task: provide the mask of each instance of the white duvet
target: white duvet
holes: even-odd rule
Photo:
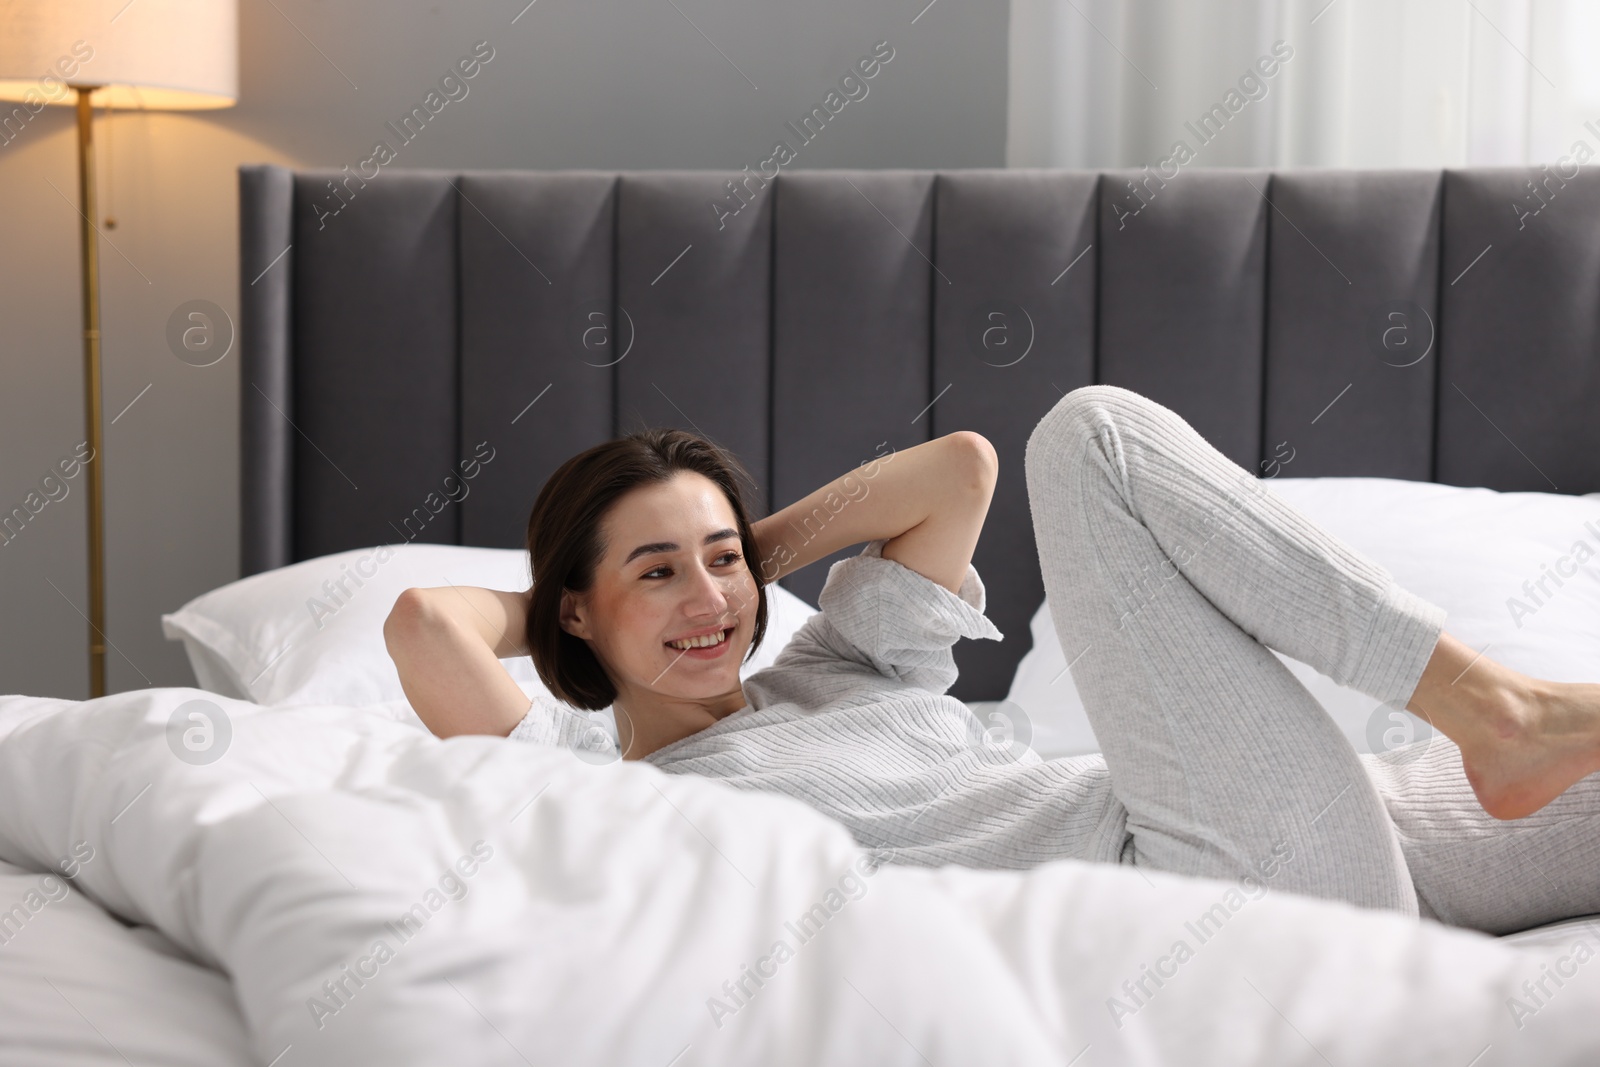
[[[68,861],[78,890],[116,915],[154,926],[195,958],[229,974],[256,1062],[284,1067],[308,1064],[906,1065],[1303,1064],[1548,1064],[1600,1062],[1600,967],[1575,943],[1521,950],[1487,937],[1249,886],[1062,861],[1024,873],[880,866],[875,872],[843,828],[797,802],[627,763],[591,764],[569,751],[481,736],[441,741],[404,723],[352,707],[269,708],[178,687],[131,692],[88,702],[0,697],[0,859],[42,873]],[[179,708],[198,699],[222,710],[209,726]]]

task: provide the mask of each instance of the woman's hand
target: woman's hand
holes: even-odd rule
[[[507,735],[526,714],[532,702],[498,660],[528,653],[524,625],[532,591],[514,592],[464,586],[409,588],[401,593],[382,627],[387,650],[396,664],[407,699],[427,727],[440,738],[466,734]]]

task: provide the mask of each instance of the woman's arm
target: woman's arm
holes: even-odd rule
[[[887,537],[882,554],[958,593],[966,574],[996,483],[999,462],[992,444],[973,431],[959,431],[876,459],[834,480],[778,512],[751,525],[760,552],[756,564],[768,583],[850,545]]]
[[[397,666],[405,695],[424,724],[440,738],[463,734],[507,735],[527,713],[531,702],[498,659],[526,653],[525,623],[530,593],[450,586],[432,588],[408,588],[400,594],[383,627],[387,650]]]

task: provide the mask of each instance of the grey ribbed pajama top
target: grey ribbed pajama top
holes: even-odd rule
[[[982,725],[965,703],[945,694],[958,675],[951,647],[961,637],[999,640],[1004,636],[984,614],[987,593],[976,569],[970,562],[960,595],[881,554],[884,538],[833,564],[819,599],[819,611],[799,628],[772,665],[743,680],[748,706],[643,758],[664,771],[716,778],[738,787],[779,792],[802,800],[845,825],[859,843],[889,862],[1019,869],[1065,857],[1118,862],[1123,847],[1125,815],[1112,793],[1104,761],[1098,754],[1046,762],[1031,750],[986,739]],[[520,723],[512,738],[571,744],[593,722],[548,705]]]

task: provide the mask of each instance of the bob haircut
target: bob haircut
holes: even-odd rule
[[[613,705],[618,691],[585,640],[567,632],[559,625],[562,591],[588,592],[606,548],[601,539],[601,523],[619,499],[634,488],[667,482],[681,472],[699,473],[720,487],[734,514],[746,565],[755,581],[757,605],[750,653],[754,653],[764,638],[769,617],[760,567],[749,566],[758,554],[739,483],[754,484],[748,472],[732,453],[699,435],[675,428],[652,428],[634,432],[583,451],[563,463],[542,486],[529,516],[526,541],[533,581],[525,632],[530,655],[541,681],[558,700],[583,710],[601,710]]]

